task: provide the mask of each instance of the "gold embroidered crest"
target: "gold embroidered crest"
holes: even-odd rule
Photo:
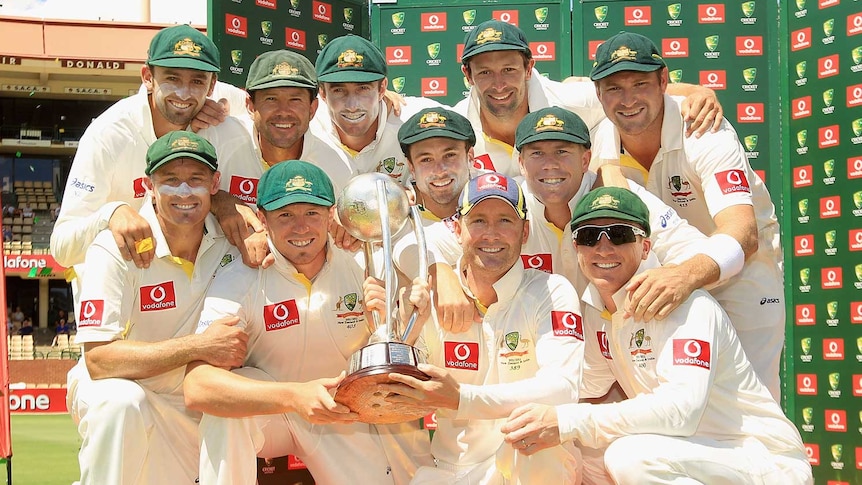
[[[546,114],[543,118],[539,119],[534,128],[536,132],[541,132],[549,130],[556,131],[563,131],[565,122],[557,117],[553,114]]]
[[[285,76],[293,76],[298,75],[299,69],[293,66],[287,62],[281,62],[274,67],[272,71],[272,75]]]
[[[608,194],[603,194],[594,200],[591,204],[591,209],[594,210],[602,208],[611,208],[615,209],[619,208],[620,202],[619,200]]]
[[[187,55],[195,57],[199,57],[202,47],[187,37],[177,42],[174,47],[174,51],[173,51],[175,55]]]
[[[480,45],[489,42],[497,42],[501,41],[502,36],[502,32],[489,27],[479,33],[476,39],[476,43]]]
[[[618,62],[623,60],[634,61],[636,60],[637,52],[628,48],[627,46],[621,46],[609,56],[612,63]]]
[[[180,150],[196,150],[199,148],[199,144],[197,142],[193,141],[187,137],[183,137],[175,140],[171,143],[171,151]]]
[[[286,182],[285,187],[285,192],[290,192],[294,191],[299,190],[310,192],[313,183],[304,178],[302,175],[297,175],[292,178]]]
[[[418,125],[422,128],[437,127],[445,127],[445,121],[448,119],[436,112],[429,112],[424,114],[423,114],[419,121]]]
[[[363,67],[363,62],[364,56],[356,53],[353,49],[348,49],[340,54],[338,58],[338,64],[337,64],[339,68],[352,67]]]

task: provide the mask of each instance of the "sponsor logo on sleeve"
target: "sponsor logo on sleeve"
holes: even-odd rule
[[[477,342],[460,342],[444,341],[444,364],[446,368],[469,370],[477,371],[479,367],[479,347]]]
[[[146,194],[146,189],[143,183],[145,177],[141,177],[134,180],[133,183],[134,198],[143,198]]]
[[[104,300],[86,300],[81,302],[81,306],[77,324],[78,328],[89,327],[97,327],[102,325],[103,320]]]
[[[251,204],[256,203],[256,199],[258,179],[239,176],[235,175],[231,177],[230,186],[230,193],[246,203]]]
[[[744,171],[735,169],[721,172],[714,174],[719,185],[722,194],[727,195],[739,192],[751,193],[750,186]]]
[[[604,358],[611,360],[613,359],[610,351],[609,346],[608,340],[606,332],[602,331],[597,331],[596,335],[600,350]]]
[[[301,323],[295,299],[292,299],[264,306],[263,311],[264,322],[266,331],[275,331],[297,325]]]
[[[155,285],[140,287],[140,312],[167,310],[176,308],[177,304],[173,281],[167,281]]]
[[[583,325],[581,316],[572,312],[564,311],[552,311],[551,314],[552,327],[554,336],[570,336],[582,341],[584,340]]]
[[[702,340],[694,339],[673,339],[673,365],[697,366],[709,370],[711,367],[711,358],[710,343]]]
[[[474,157],[473,162],[473,167],[480,170],[485,170],[496,171],[493,163],[491,159],[489,154],[485,153]]]

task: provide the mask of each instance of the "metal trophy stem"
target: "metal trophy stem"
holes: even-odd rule
[[[382,334],[382,341],[375,341],[358,350],[351,356],[347,376],[337,389],[335,399],[360,415],[360,421],[374,424],[397,423],[417,419],[430,413],[432,408],[392,404],[385,400],[386,395],[377,390],[379,384],[390,382],[387,374],[399,372],[426,381],[429,377],[416,367],[425,360],[418,350],[404,342],[414,327],[417,316],[415,310],[403,329],[395,316],[394,307],[397,296],[396,277],[392,259],[392,234],[400,231],[408,218],[412,218],[419,251],[420,276],[427,280],[427,248],[417,207],[411,207],[403,188],[385,174],[371,173],[354,177],[343,190],[336,206],[340,222],[351,235],[365,242],[364,253],[369,274],[381,277],[375,272],[373,243],[382,242],[383,275],[387,296],[383,323],[377,313],[373,314],[372,335]]]

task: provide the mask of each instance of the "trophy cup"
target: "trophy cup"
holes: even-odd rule
[[[395,270],[392,261],[392,235],[403,228],[408,218],[412,218],[419,254],[420,278],[427,280],[427,248],[417,206],[410,206],[405,190],[386,174],[368,173],[354,177],[343,190],[337,202],[337,212],[340,222],[351,235],[364,242],[364,250],[368,273],[384,279],[387,296],[385,314],[382,318],[375,312],[369,325],[372,335],[371,342],[351,355],[347,375],[336,391],[335,401],[347,406],[360,416],[360,421],[372,424],[389,424],[410,421],[428,415],[434,409],[385,401],[387,394],[377,390],[379,384],[390,382],[388,374],[393,372],[412,376],[421,380],[428,380],[429,376],[418,370],[417,365],[426,361],[418,350],[404,342],[413,329],[417,316],[415,310],[405,325],[397,321],[393,308],[397,295]],[[383,275],[379,275],[374,267],[373,247],[374,243],[382,243],[383,263]]]

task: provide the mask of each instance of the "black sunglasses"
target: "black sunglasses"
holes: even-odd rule
[[[646,232],[639,228],[624,224],[614,224],[605,226],[587,225],[578,227],[573,234],[573,238],[577,244],[590,247],[595,246],[599,241],[602,234],[605,234],[610,242],[614,245],[621,245],[636,242],[636,236],[646,237]]]

